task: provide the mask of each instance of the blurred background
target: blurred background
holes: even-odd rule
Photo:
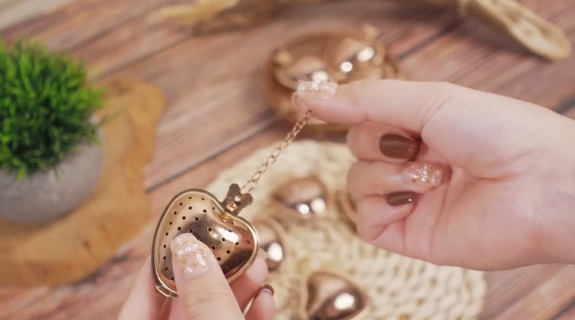
[[[318,70],[303,62],[292,69],[277,67],[277,49],[292,50],[289,64],[316,49],[329,64],[335,53],[333,47],[309,49],[328,38],[313,38],[318,34],[338,35],[342,31],[361,45],[377,43],[385,59],[370,65],[358,63],[357,68],[377,69],[376,77],[428,81],[444,81],[525,100],[575,118],[575,60],[571,55],[571,44],[575,39],[575,2],[571,0],[540,1],[536,0],[417,0],[291,1],[241,0],[237,1],[109,0],[0,0],[0,37],[9,47],[21,39],[31,39],[50,53],[40,54],[31,49],[0,55],[1,60],[28,66],[21,56],[32,56],[35,64],[55,60],[46,79],[62,85],[52,88],[59,100],[79,101],[70,115],[82,123],[75,129],[58,127],[57,121],[40,123],[43,129],[66,133],[63,146],[75,147],[83,137],[100,139],[102,149],[82,151],[85,160],[68,161],[65,152],[46,151],[39,139],[38,152],[29,158],[15,150],[0,155],[0,255],[0,320],[114,319],[133,280],[133,276],[150,253],[151,239],[160,214],[175,194],[190,187],[206,188],[220,173],[260,149],[281,142],[293,124],[286,98],[292,89],[276,74],[309,74]],[[575,320],[575,267],[559,265],[546,265],[485,274],[486,287],[478,313],[468,317],[441,317],[437,319]],[[57,201],[42,197],[52,185],[47,178],[33,178],[32,169],[41,177],[52,163],[61,163],[75,173],[63,176],[69,187]],[[44,88],[45,80],[27,86],[19,76],[35,72],[0,67],[0,86],[17,83],[31,100]],[[107,127],[91,126],[94,117],[101,119],[103,114],[110,116]],[[335,128],[328,139],[342,142],[341,130]],[[22,129],[34,136],[34,130],[24,127],[10,131],[18,140]],[[19,185],[20,198],[8,195],[7,189]],[[4,137],[8,137],[7,123],[22,123],[15,117],[4,123]],[[301,138],[318,138],[316,131],[304,132]],[[0,89],[0,99],[17,94]],[[12,103],[8,98],[0,107],[7,110]],[[30,208],[46,208],[44,215]],[[33,160],[17,163],[18,156]],[[55,54],[60,52],[68,54],[64,59]],[[23,175],[17,184],[12,177]],[[95,88],[106,88],[101,94]]]

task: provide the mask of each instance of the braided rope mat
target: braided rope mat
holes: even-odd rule
[[[270,273],[268,281],[275,289],[275,298],[278,309],[276,320],[299,320],[298,310],[300,305],[301,285],[309,273],[322,270],[344,274],[366,291],[373,304],[370,312],[365,319],[406,320],[467,320],[476,319],[482,307],[486,288],[483,273],[454,267],[442,267],[377,249],[358,238],[338,214],[322,220],[302,222],[296,219],[283,218],[279,221],[286,230],[286,257],[280,269]],[[344,144],[320,143],[313,141],[298,141],[289,146],[264,176],[253,191],[254,203],[242,211],[242,216],[248,219],[273,214],[273,208],[268,205],[269,194],[287,180],[312,174],[318,175],[332,192],[344,189],[347,170],[355,160]],[[230,183],[243,183],[271,151],[271,147],[258,151],[243,161],[221,173],[208,189],[222,200]]]

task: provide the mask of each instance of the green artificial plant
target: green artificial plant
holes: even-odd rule
[[[35,42],[19,38],[10,48],[0,41],[0,170],[17,174],[19,180],[37,172],[52,169],[62,161],[82,143],[98,143],[97,133],[101,123],[94,120],[95,113],[103,107],[104,91],[89,83],[87,70],[83,62],[65,54],[49,52],[45,47]]]

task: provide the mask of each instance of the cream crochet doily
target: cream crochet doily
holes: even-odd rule
[[[476,319],[482,307],[486,286],[483,273],[454,267],[438,266],[415,259],[408,258],[379,249],[365,243],[340,219],[331,218],[312,222],[303,222],[290,219],[281,219],[281,224],[286,230],[286,257],[280,269],[270,273],[268,281],[275,289],[274,297],[278,308],[277,320],[301,320],[299,313],[301,283],[308,273],[320,270],[333,271],[345,275],[366,291],[372,302],[371,312],[364,319],[399,320],[467,320]],[[314,173],[319,176],[332,192],[344,189],[347,170],[355,160],[345,145],[310,141],[298,141],[291,144],[262,178],[252,193],[255,202],[242,211],[241,215],[249,221],[255,217],[272,213],[267,204],[270,194],[281,184],[296,177],[302,177]],[[265,159],[274,146],[257,151],[251,156],[221,173],[208,189],[220,199],[224,198],[231,183],[244,183]]]

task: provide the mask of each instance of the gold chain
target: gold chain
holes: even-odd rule
[[[256,171],[248,181],[242,187],[243,192],[248,193],[252,191],[257,185],[261,177],[268,169],[277,159],[281,153],[292,141],[303,128],[312,116],[312,112],[308,111],[304,116],[297,121],[293,128],[288,134],[282,144],[272,150],[266,161],[259,166]]]

